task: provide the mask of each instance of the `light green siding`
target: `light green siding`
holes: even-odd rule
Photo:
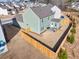
[[[21,28],[26,28],[25,24],[23,23],[25,22],[21,22],[17,21]]]
[[[42,33],[48,26],[48,20],[49,22],[48,17],[41,19],[40,23],[41,21],[40,26],[41,27],[40,30]]]
[[[40,20],[38,16],[29,8],[23,15],[24,27],[26,28],[30,28],[33,32],[40,33]]]
[[[49,20],[53,19],[52,18],[52,16],[48,16],[45,18],[41,19],[33,12],[31,8],[27,8],[29,9],[26,9],[24,13],[22,14],[23,20],[23,22],[18,21],[19,25],[23,28],[30,28],[31,30],[32,31],[40,34],[42,32],[48,27],[49,27],[50,23],[49,25]],[[43,20],[43,21],[42,22],[42,20]]]
[[[46,18],[43,18],[44,22],[44,27],[47,28],[49,24],[49,22],[48,24],[49,20],[47,16]]]
[[[40,23],[41,28],[40,31],[43,32],[46,28],[50,26],[50,22],[48,21],[51,21],[52,17],[53,16],[50,16],[46,17],[42,19],[41,20],[41,25]]]
[[[23,20],[23,22],[20,22],[19,19],[19,15],[16,15],[16,20],[19,25],[21,28],[25,28],[26,27]],[[15,24],[16,26],[18,25],[16,24]],[[22,17],[22,14],[21,15]]]

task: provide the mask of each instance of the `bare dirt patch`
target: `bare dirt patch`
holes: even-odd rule
[[[0,55],[0,59],[50,59],[43,54],[37,49],[35,48],[24,40],[20,35],[20,32],[18,32],[15,36],[14,35],[8,44],[7,43],[9,51],[7,53]],[[9,32],[11,33],[12,32],[10,31],[14,29],[15,30],[14,26],[13,28],[12,26],[10,30],[10,26],[9,28]],[[11,35],[11,34],[10,33],[10,35]]]
[[[75,42],[72,44],[71,44],[66,41],[64,45],[65,49],[66,48],[68,55],[68,59],[79,59],[79,23],[76,28],[76,29]]]

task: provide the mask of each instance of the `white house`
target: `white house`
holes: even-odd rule
[[[74,2],[71,4],[71,8],[76,9],[74,10],[79,10],[79,2]]]
[[[4,9],[0,8],[0,15],[8,15],[8,13],[7,9]]]
[[[0,24],[0,54],[2,54],[8,51],[6,43],[4,34],[2,29],[1,22]]]
[[[54,12],[53,18],[60,19],[61,15],[61,11],[57,6],[53,6],[51,9],[53,13]]]

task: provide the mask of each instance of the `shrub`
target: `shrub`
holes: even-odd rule
[[[75,39],[74,35],[72,33],[71,35],[67,37],[67,41],[71,43],[72,45],[74,43]]]
[[[76,29],[73,27],[70,32],[73,34],[76,33]]]
[[[75,28],[76,27],[76,23],[73,23],[73,27]]]
[[[58,54],[58,58],[61,59],[68,59],[67,51],[66,50],[62,50],[62,48]]]
[[[68,43],[70,40],[70,36],[68,34],[67,39]]]

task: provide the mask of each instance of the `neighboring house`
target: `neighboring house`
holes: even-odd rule
[[[74,2],[71,4],[71,8],[76,9],[74,10],[79,10],[79,2]]]
[[[17,21],[22,28],[30,28],[30,30],[39,34],[46,30],[48,26],[49,28],[50,26],[50,19],[51,21],[55,13],[56,15],[55,16],[59,14],[57,13],[57,14],[51,10],[51,8],[54,9],[51,7],[54,7],[50,4],[46,5],[48,6],[39,6],[28,8],[24,11],[25,12],[16,16]],[[58,11],[59,13],[57,6],[56,9],[57,11],[56,12]],[[58,25],[57,24],[57,26],[58,26]]]
[[[53,18],[60,19],[61,15],[61,9],[60,9],[56,6],[55,6],[51,8],[52,12],[54,12]]]
[[[59,29],[61,25],[60,21],[61,23],[61,14],[62,14],[60,9],[56,6],[55,6],[51,8],[52,12],[54,12],[54,14],[50,22],[50,28],[54,30]]]
[[[5,38],[4,34],[1,23],[1,19],[0,21],[0,54],[4,53],[8,51]]]
[[[0,6],[0,15],[8,15],[8,13],[7,9],[2,9]]]
[[[0,18],[2,25],[9,24],[7,23],[13,24],[13,18],[16,16],[12,15],[4,15],[6,16],[1,16],[1,20]]]

